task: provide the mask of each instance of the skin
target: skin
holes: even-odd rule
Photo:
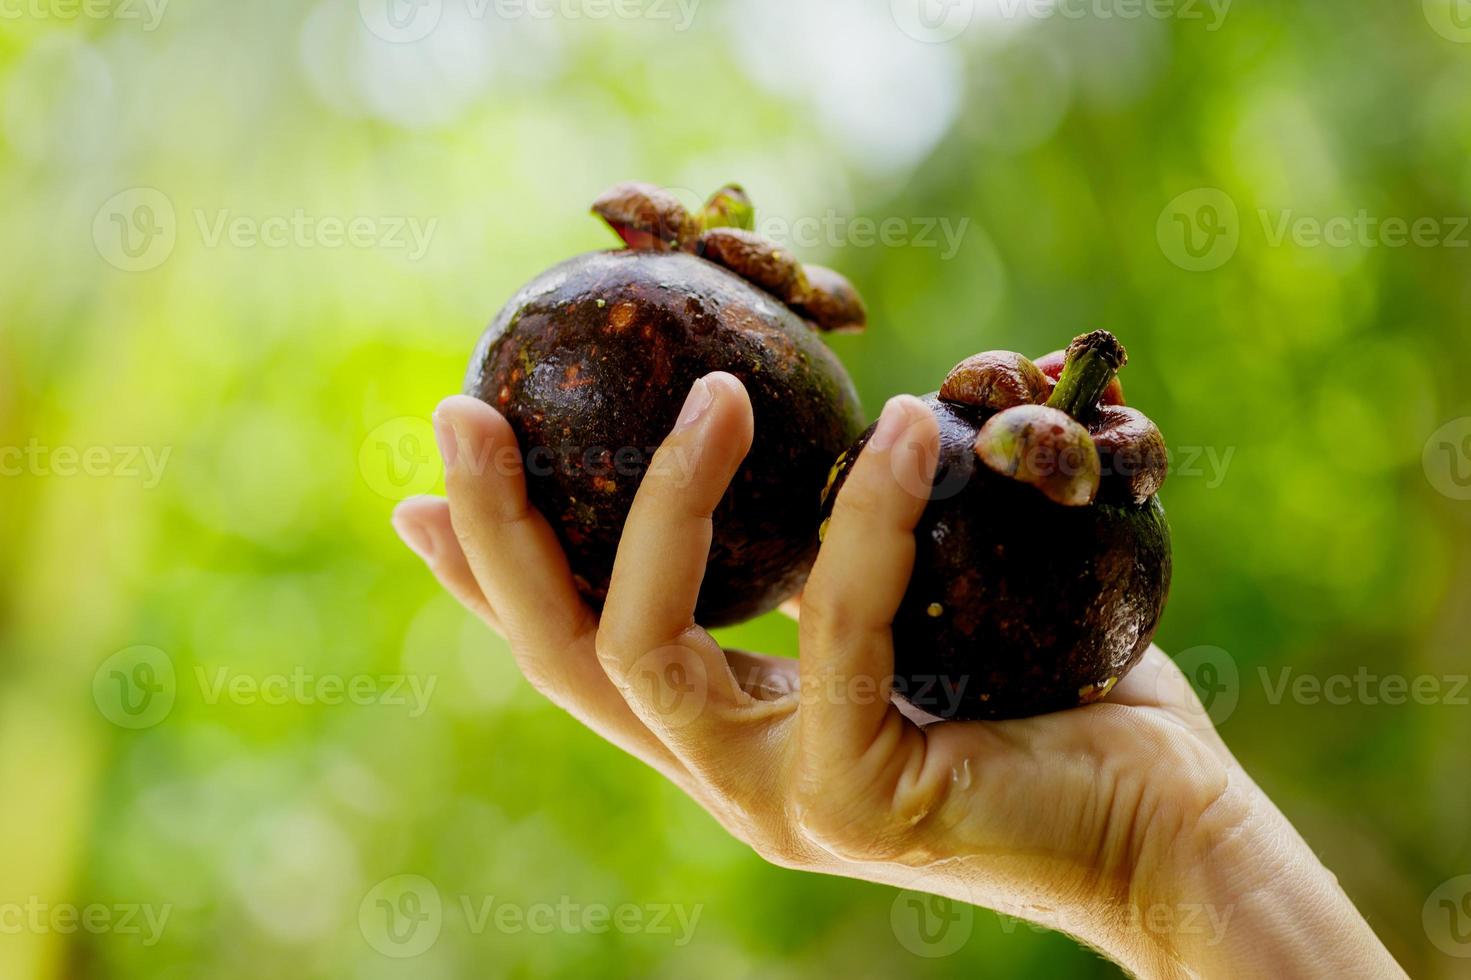
[[[920,402],[904,395],[891,401],[843,490],[800,607],[800,661],[723,650],[693,619],[711,533],[711,516],[753,438],[749,400],[736,379],[717,373],[698,381],[663,451],[689,453],[697,462],[691,480],[645,479],[624,530],[607,604],[600,619],[580,599],[553,530],[528,502],[511,428],[489,405],[459,395],[440,404],[435,424],[446,459],[448,501],[418,497],[399,506],[394,525],[450,593],[507,638],[528,681],[590,728],[662,772],[763,858],[783,867],[887,883],[992,908],[1069,933],[1142,977],[1404,977],[1327,870],[1231,755],[1173,662],[1154,647],[1104,703],[1026,720],[919,725],[890,701],[891,623],[910,575],[919,520],[938,449],[936,419]],[[1204,906],[1228,921],[1224,930],[1150,925],[1153,910]],[[680,693],[663,683],[682,678]]]

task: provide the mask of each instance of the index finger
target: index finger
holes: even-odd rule
[[[854,764],[875,742],[886,723],[904,720],[890,702],[894,657],[891,626],[911,576],[916,548],[913,532],[924,510],[938,455],[938,426],[932,412],[916,398],[901,395],[890,401],[839,491],[819,556],[803,595],[800,624],[803,697],[799,713],[803,763],[814,773],[839,771]]]

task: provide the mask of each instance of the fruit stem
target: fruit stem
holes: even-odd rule
[[[1107,330],[1098,330],[1076,337],[1067,349],[1064,369],[1046,405],[1060,409],[1079,421],[1085,421],[1094,411],[1099,399],[1119,368],[1127,362],[1127,353],[1118,340]]]

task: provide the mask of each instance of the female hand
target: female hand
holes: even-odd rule
[[[1027,720],[921,724],[890,701],[893,654],[890,626],[913,568],[914,534],[938,453],[936,420],[917,398],[893,399],[843,488],[800,606],[800,661],[724,650],[692,619],[710,545],[713,512],[752,443],[753,423],[747,394],[735,377],[715,373],[695,384],[677,424],[649,468],[623,532],[609,596],[600,619],[581,599],[553,530],[528,502],[519,449],[506,419],[477,399],[453,396],[435,412],[449,499],[416,498],[397,509],[394,526],[451,593],[507,638],[529,683],[596,732],[664,773],[765,859],[781,866],[888,883],[984,906],[1068,932],[1142,976],[1403,976],[1313,853],[1231,757],[1190,688],[1168,657],[1154,648],[1103,703]]]

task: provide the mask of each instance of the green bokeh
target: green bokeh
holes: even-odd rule
[[[1177,465],[1163,495],[1175,530],[1177,579],[1159,642],[1237,701],[1220,728],[1243,762],[1300,828],[1413,976],[1463,976],[1426,934],[1421,907],[1443,881],[1471,871],[1468,693],[1424,705],[1274,695],[1287,675],[1465,676],[1471,620],[1471,507],[1454,451],[1471,417],[1471,230],[1470,30],[1453,17],[1457,0],[1348,8],[1340,2],[1192,7],[1174,17],[1045,14],[1046,4],[959,0],[969,26],[943,42],[905,0],[633,3],[624,18],[589,0],[548,19],[467,0],[432,0],[389,22],[382,1],[74,5],[26,0],[0,20],[0,446],[13,448],[0,487],[0,799],[0,906],[167,908],[162,933],[29,927],[0,930],[0,977],[170,978],[726,976],[1117,976],[1117,970],[1067,940],[979,910],[957,953],[917,957],[890,926],[893,890],[767,867],[677,791],[540,699],[516,674],[505,645],[450,601],[389,531],[390,496],[438,487],[426,417],[439,397],[456,390],[477,332],[518,284],[570,253],[612,244],[585,207],[606,184],[633,176],[696,192],[742,180],[767,231],[854,279],[870,303],[869,333],[833,339],[872,412],[892,393],[930,391],[960,357],[996,346],[1041,354],[1087,328],[1110,327],[1129,345],[1128,397],[1162,425]],[[518,931],[479,918],[487,906],[673,906],[700,915],[691,940],[649,929]],[[438,940],[417,958],[384,956],[364,918],[400,874],[426,877],[442,901]],[[278,676],[290,683],[361,678],[355,704],[229,688]],[[730,644],[795,655],[795,627],[776,616],[727,632]],[[121,702],[118,677],[148,682],[163,709]],[[1396,246],[1389,219],[1424,228]],[[432,690],[389,689],[403,674]]]

